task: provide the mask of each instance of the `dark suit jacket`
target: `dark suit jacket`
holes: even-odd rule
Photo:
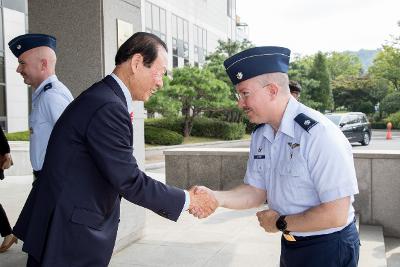
[[[168,219],[177,220],[183,208],[185,197],[183,190],[165,185],[149,177],[139,169],[133,154],[132,144],[133,132],[123,93],[117,82],[109,75],[84,92],[68,106],[55,125],[50,138],[42,171],[39,179],[34,184],[14,229],[16,236],[24,241],[23,250],[31,255],[45,266],[107,266],[111,257],[116,237],[120,214],[120,195],[131,202],[149,209]]]

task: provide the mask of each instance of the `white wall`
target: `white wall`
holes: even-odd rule
[[[4,30],[5,56],[5,66],[6,88],[7,118],[8,132],[24,131],[28,129],[28,90],[26,85],[24,84],[23,79],[16,71],[18,64],[17,58],[12,53],[8,46],[8,42],[17,36],[26,33],[25,27],[26,27],[25,17],[24,13],[13,10],[7,8],[3,8]]]

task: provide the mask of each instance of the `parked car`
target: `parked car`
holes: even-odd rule
[[[350,112],[348,113],[331,113],[325,114],[332,122],[338,126],[347,138],[351,143],[358,142],[365,146],[370,143],[371,135],[371,125],[367,117],[364,113],[358,112]]]

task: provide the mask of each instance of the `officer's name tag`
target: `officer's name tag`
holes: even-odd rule
[[[254,159],[265,159],[265,155],[254,155]]]

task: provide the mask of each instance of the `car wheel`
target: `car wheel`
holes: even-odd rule
[[[370,136],[368,132],[364,132],[363,135],[363,140],[361,142],[362,145],[365,146],[369,144],[370,140]]]

